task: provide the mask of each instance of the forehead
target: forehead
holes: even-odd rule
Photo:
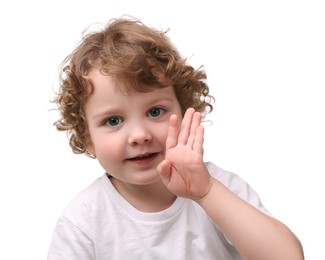
[[[96,88],[98,92],[99,91],[104,89],[108,87],[116,93],[127,95],[132,95],[140,93],[146,93],[151,92],[154,90],[169,88],[174,88],[171,86],[163,86],[157,83],[148,85],[137,80],[132,78],[128,79],[116,75],[103,72],[99,67],[95,67],[90,70],[87,77],[90,81],[93,88],[92,93]]]
[[[101,72],[101,69],[95,68],[89,72],[88,77],[91,82],[92,86],[92,90],[88,100],[89,101],[93,99],[113,99],[119,97],[125,97],[134,98],[139,96],[144,98],[148,98],[152,96],[157,96],[166,97],[171,96],[174,98],[176,98],[173,86],[164,87],[152,86],[141,85],[140,88],[133,88],[131,83],[125,80],[122,80],[115,75],[107,75]]]
[[[91,82],[94,88],[98,89],[102,87],[103,86],[111,86],[115,87],[117,84],[117,78],[113,75],[107,75],[102,72],[99,68],[95,67],[90,70],[87,77]]]

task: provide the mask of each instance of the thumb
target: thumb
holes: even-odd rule
[[[157,167],[158,172],[164,183],[168,183],[170,179],[171,167],[171,162],[167,160],[163,160]]]

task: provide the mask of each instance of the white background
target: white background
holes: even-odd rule
[[[27,1],[19,0],[0,3],[0,74],[0,117],[1,123],[0,148],[0,259],[45,259],[52,232],[57,218],[64,207],[72,197],[103,173],[96,161],[71,153],[65,133],[58,133],[52,125],[57,116],[50,101],[56,88],[57,69],[61,61],[69,54],[79,41],[83,30],[92,23],[105,23],[111,18],[129,14],[139,18],[149,25],[170,30],[169,35],[180,51],[196,67],[203,64],[208,74],[208,82],[216,98],[215,109],[209,118],[215,123],[206,129],[205,160],[211,160],[220,166],[241,176],[258,192],[263,202],[272,213],[291,228],[301,240],[305,250],[306,260],[324,259],[324,225],[325,125],[324,121],[325,107],[325,9],[322,1],[277,0],[273,1],[168,1],[98,1],[62,1]]]

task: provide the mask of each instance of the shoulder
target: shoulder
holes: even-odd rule
[[[68,204],[58,219],[53,233],[48,255],[48,259],[94,259],[94,246],[93,242],[95,237],[94,229],[100,206],[99,206],[107,196],[105,196],[105,190],[103,187],[105,175],[97,179],[72,199]]]
[[[235,192],[238,189],[240,189],[248,185],[246,181],[244,180],[236,174],[226,170],[218,166],[211,162],[206,162],[205,164],[208,170],[211,175],[212,176],[218,180],[226,186]]]
[[[244,200],[251,204],[265,213],[270,214],[261,202],[259,196],[255,190],[243,179],[238,175],[229,171],[223,169],[211,162],[205,162],[206,166],[208,170],[212,177],[213,177],[222,183],[230,190],[238,196]]]
[[[107,177],[104,175],[98,178],[87,187],[74,197],[68,204],[65,208],[62,213],[62,217],[77,225],[81,225],[81,222],[87,222],[91,220],[105,204],[109,203],[109,197],[106,191],[105,185],[108,181]]]

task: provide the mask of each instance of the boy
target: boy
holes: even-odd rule
[[[205,114],[212,110],[212,100],[203,69],[193,69],[182,57],[166,36],[166,32],[160,32],[134,19],[121,18],[113,20],[101,31],[88,34],[74,52],[66,58],[61,75],[60,90],[55,99],[62,117],[55,123],[58,130],[68,131],[71,148],[76,153],[84,153],[98,160],[106,173],[77,196],[67,207],[57,222],[47,259],[128,259],[203,259],[303,259],[303,252],[300,242],[286,226],[269,215],[253,189],[244,181],[236,175],[223,170],[212,163],[203,161],[203,143],[204,129],[200,124]]]

